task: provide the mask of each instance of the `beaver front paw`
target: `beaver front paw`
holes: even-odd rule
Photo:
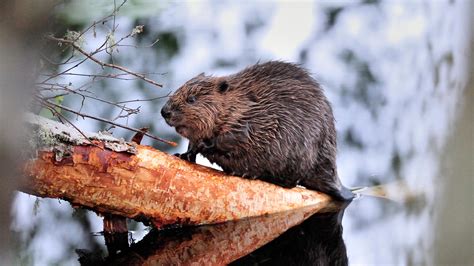
[[[189,162],[195,163],[196,161],[196,153],[192,152],[193,151],[189,151],[181,154],[178,153],[174,154],[176,156],[180,158],[181,159],[185,160]]]

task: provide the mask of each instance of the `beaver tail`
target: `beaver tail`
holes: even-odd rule
[[[331,193],[328,193],[336,199],[342,201],[352,201],[356,196],[356,194],[354,193],[348,188],[344,186],[341,186],[341,189],[338,190]]]

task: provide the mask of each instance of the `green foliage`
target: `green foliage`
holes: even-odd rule
[[[47,108],[42,108],[39,113],[40,116],[50,119],[54,118],[54,116],[52,112]]]
[[[159,39],[158,45],[154,46],[156,50],[157,49],[158,49],[162,51],[170,58],[177,54],[179,51],[180,47],[178,39],[175,33],[173,32],[161,32],[158,36],[158,41]]]
[[[46,118],[51,119],[55,118],[53,113],[50,109],[46,108],[42,108],[40,111],[39,115]],[[61,105],[64,100],[64,95],[59,95],[53,98],[55,104],[56,103],[57,105]],[[62,109],[58,107],[56,107],[54,108],[57,113],[61,113]]]

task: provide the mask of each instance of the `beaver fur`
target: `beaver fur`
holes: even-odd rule
[[[227,173],[253,179],[256,178],[290,188],[300,184],[310,189],[324,192],[340,200],[349,200],[353,198],[353,194],[341,184],[337,174],[336,163],[337,146],[333,112],[331,106],[317,81],[311,77],[305,69],[295,64],[278,61],[271,61],[266,63],[256,64],[232,75],[220,77],[198,75],[187,82],[172,95],[162,109],[162,114],[168,124],[176,128],[178,133],[190,140],[188,151],[179,157],[195,162],[196,153],[200,153],[212,162],[218,164]]]

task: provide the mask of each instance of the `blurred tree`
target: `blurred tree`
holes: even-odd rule
[[[33,88],[37,71],[37,50],[39,43],[39,38],[43,33],[48,15],[54,1],[43,1],[39,2],[24,0],[17,1],[11,0],[5,0],[0,3],[0,63],[0,109],[0,167],[1,171],[0,180],[0,234],[3,238],[0,244],[0,252],[2,264],[7,265],[12,265],[10,230],[10,209],[13,191],[20,175],[16,170],[19,156],[22,150],[21,143],[25,140],[21,138],[21,126],[22,116],[30,99],[29,96]]]

